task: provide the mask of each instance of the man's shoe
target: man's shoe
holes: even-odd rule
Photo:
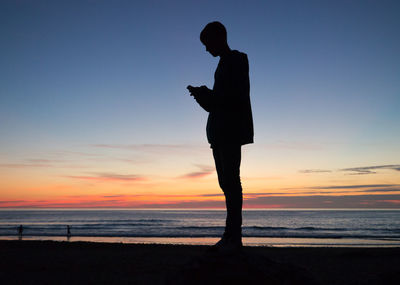
[[[241,250],[243,246],[241,239],[242,238],[236,238],[223,236],[216,244],[210,247],[208,251],[211,252],[231,253],[237,252]]]
[[[218,251],[222,253],[236,253],[241,251],[243,247],[243,245],[241,239],[238,239],[230,238],[220,247]]]
[[[227,243],[227,239],[226,236],[223,236],[218,242],[210,247],[207,251],[212,252],[218,252],[220,249],[221,248]]]

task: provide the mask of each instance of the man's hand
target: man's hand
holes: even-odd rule
[[[194,96],[194,93],[196,93],[196,90],[200,87],[194,87],[190,85],[188,85],[187,88],[189,90],[190,94],[190,96]]]
[[[206,86],[194,87],[189,85],[187,88],[189,91],[191,96],[193,96],[197,103],[204,109],[208,112],[212,111],[211,110],[212,102],[212,90],[208,89]]]
[[[204,85],[199,87],[194,87],[190,85],[186,87],[189,91],[191,96],[197,97],[201,97],[205,96],[209,94],[211,90]]]

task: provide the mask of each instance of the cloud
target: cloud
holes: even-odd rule
[[[244,192],[243,195],[245,198],[248,197],[257,197],[266,196],[283,195],[291,194],[293,193],[281,192],[264,192],[252,193],[248,193]],[[217,197],[224,196],[224,194],[222,193],[218,193],[213,194],[202,194],[199,196],[204,197]]]
[[[172,202],[168,203],[152,204],[148,204],[141,206],[138,207],[143,208],[155,208],[172,209],[170,208],[177,209],[205,209],[212,208],[221,209],[225,207],[225,202],[221,200],[221,201],[210,200],[202,201],[197,201],[194,200],[190,201]]]
[[[148,208],[225,208],[223,197],[214,200],[212,196],[222,196],[222,194],[184,195],[159,195],[150,193],[145,195],[141,194],[125,195],[101,195],[71,196],[66,196],[48,200],[10,200],[0,202],[0,207],[17,208],[31,207],[42,208],[50,207],[55,208],[59,207],[78,208],[83,208],[87,207],[92,208],[101,207],[108,208],[112,207]],[[400,194],[364,194],[342,195],[270,195],[267,193],[251,193],[245,195],[244,208],[251,208],[323,208],[327,209],[342,208],[400,208]],[[200,199],[209,195],[210,199]]]
[[[66,176],[69,178],[85,180],[96,181],[117,182],[134,182],[147,180],[143,177],[138,175],[127,175],[123,174],[107,173],[95,173],[94,175],[88,176]]]
[[[388,203],[398,205],[400,205],[400,200],[380,200],[376,201],[382,203]]]
[[[49,163],[60,162],[64,162],[63,160],[59,160],[43,159],[28,159],[26,160],[32,163]]]
[[[360,192],[368,193],[373,192],[400,192],[400,187],[392,189],[371,189],[357,191]]]
[[[61,150],[63,151],[58,151],[54,152],[55,155],[60,156],[65,156],[63,155],[71,156],[88,157],[97,157],[102,156],[101,154],[93,153],[81,152],[77,151]]]
[[[400,184],[365,184],[361,185],[337,185],[325,186],[321,186],[307,187],[310,189],[348,189],[367,188],[376,188],[391,187],[400,186]]]
[[[46,200],[42,199],[10,200],[4,201],[0,201],[0,207],[5,208],[58,208],[62,207],[69,208],[150,208],[176,208],[183,203],[187,203],[195,208],[197,204],[201,206],[203,201],[199,200],[199,195],[179,194],[161,194],[147,193],[145,194],[126,194],[104,195],[74,195],[62,196]],[[222,199],[208,200],[212,204],[218,204],[222,207],[224,204]]]
[[[45,163],[10,163],[8,164],[0,164],[0,167],[5,168],[28,168],[45,167],[52,167],[52,165]]]
[[[244,205],[246,207],[252,208],[263,207],[268,207],[268,205],[279,205],[284,208],[331,208],[329,209],[341,208],[391,208],[400,206],[395,202],[400,200],[400,194],[391,195],[389,194],[385,195],[381,194],[382,195],[353,195],[335,196],[323,195],[301,196],[282,196],[260,197],[256,197],[245,200]]]
[[[93,144],[92,146],[100,148],[109,148],[126,149],[130,149],[135,150],[140,149],[138,150],[149,149],[170,149],[181,148],[182,146],[183,145],[175,144],[132,144],[128,145],[120,144]]]
[[[350,168],[346,168],[340,169],[337,171],[344,172],[348,172],[348,175],[356,175],[371,174],[375,174],[378,172],[374,170],[377,170],[382,169],[400,171],[400,167],[399,163],[394,165],[387,165],[367,166]],[[333,172],[332,170],[314,169],[306,169],[304,170],[300,170],[297,172],[306,174],[309,173],[326,173]]]
[[[298,196],[305,195],[303,196],[322,195],[346,195],[350,194],[355,195],[363,195],[367,193],[375,193],[398,192],[400,193],[400,184],[368,184],[366,185],[341,185],[323,186],[319,186],[299,188],[285,188],[281,190],[286,190],[288,191],[274,192],[264,192],[248,193],[244,192],[243,194],[245,198],[254,197],[260,197],[283,196],[291,196],[295,195]],[[204,194],[205,197],[209,197],[223,195],[221,194]],[[324,191],[326,190],[332,190],[330,191]],[[343,191],[336,191],[341,190]]]
[[[279,205],[284,208],[329,208],[331,209],[340,208],[392,208],[396,204],[390,201],[398,201],[400,198],[400,194],[395,195],[354,195],[334,196],[324,195],[302,196],[282,196],[260,197],[256,197],[245,200],[244,205],[246,207],[252,208],[263,207],[268,207],[268,205]]]
[[[297,172],[302,173],[324,173],[333,172],[330,170],[314,169],[308,169],[304,170],[300,170]]]
[[[61,168],[88,168],[86,167],[81,165],[75,164],[66,164],[70,162],[71,161],[66,160],[54,159],[27,159],[22,162],[12,163],[6,163],[0,164],[0,167],[7,168]]]
[[[156,153],[163,153],[177,152],[199,150],[203,151],[207,147],[198,145],[180,144],[131,144],[127,145],[121,144],[93,144],[90,146],[98,148],[121,149],[143,152]]]
[[[398,164],[396,165],[387,165],[369,166],[361,167],[347,168],[341,169],[338,171],[351,172],[348,174],[353,175],[371,174],[375,174],[378,173],[374,170],[383,169],[387,169],[391,170],[400,171],[400,165]]]
[[[192,172],[185,174],[179,177],[180,178],[186,178],[190,179],[195,178],[201,178],[211,174],[214,172],[214,167],[203,165],[195,165],[202,170],[194,172]]]
[[[54,163],[63,162],[62,160],[39,159],[28,159],[24,161],[26,162],[16,163],[14,163],[0,164],[0,167],[9,168],[27,168],[46,167],[51,167],[55,166]]]
[[[308,196],[281,196],[259,197],[251,197],[244,201],[244,208],[306,208],[311,209],[322,208],[327,209],[360,208],[372,208],[391,209],[400,207],[400,194],[395,195],[357,195],[335,196],[322,195]],[[169,201],[165,203],[148,203],[135,206],[138,208],[225,208],[225,204],[223,200],[200,200],[190,199],[192,200],[180,201]]]
[[[290,150],[311,151],[317,151],[322,150],[325,148],[326,144],[325,145],[314,143],[309,142],[291,141],[280,140],[266,144],[264,144],[265,147],[269,149],[277,149]]]
[[[1,199],[0,204],[4,204],[17,203],[21,203],[25,201],[26,200],[2,200]]]
[[[224,194],[222,193],[215,194],[217,193],[213,194],[202,194],[199,196],[204,197],[215,197],[224,196]]]

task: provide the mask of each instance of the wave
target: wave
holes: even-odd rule
[[[224,230],[224,226],[169,226],[144,223],[104,224],[99,223],[95,224],[88,224],[73,225],[70,229],[73,236],[91,237],[217,237],[221,236]],[[280,227],[244,226],[242,230],[244,237],[295,238],[393,238],[397,239],[400,238],[400,229],[396,228],[392,229],[388,228],[377,229],[363,228],[356,229],[336,228],[314,227],[300,227],[296,228]],[[24,225],[23,234],[27,236],[65,236],[66,232],[66,224],[50,225],[43,224],[41,225],[35,224],[33,225]],[[17,227],[14,225],[0,225],[0,236],[8,236],[17,234]]]
[[[65,236],[69,224],[72,236],[101,237],[218,237],[223,234],[225,222],[225,214],[221,211],[134,211],[47,211],[2,211],[0,217],[0,236],[17,236],[19,224],[23,224],[23,236]],[[396,239],[400,238],[400,211],[383,211],[379,212],[363,211],[315,211],[311,212],[297,211],[249,211],[243,213],[248,216],[244,218],[243,235],[247,237],[326,238],[363,238]]]

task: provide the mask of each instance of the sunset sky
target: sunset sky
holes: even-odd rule
[[[251,93],[255,133],[255,144],[244,146],[241,173],[245,196],[244,208],[400,208],[400,2],[380,0],[251,1],[193,1],[189,0],[147,1],[26,1],[4,0],[0,5],[0,207],[27,207],[220,208],[224,206],[222,193],[218,186],[212,155],[205,134],[207,115],[188,94],[186,85],[206,85],[212,89],[214,71],[219,61],[206,52],[199,39],[199,33],[208,22],[218,20],[227,27],[230,47],[249,54]]]

